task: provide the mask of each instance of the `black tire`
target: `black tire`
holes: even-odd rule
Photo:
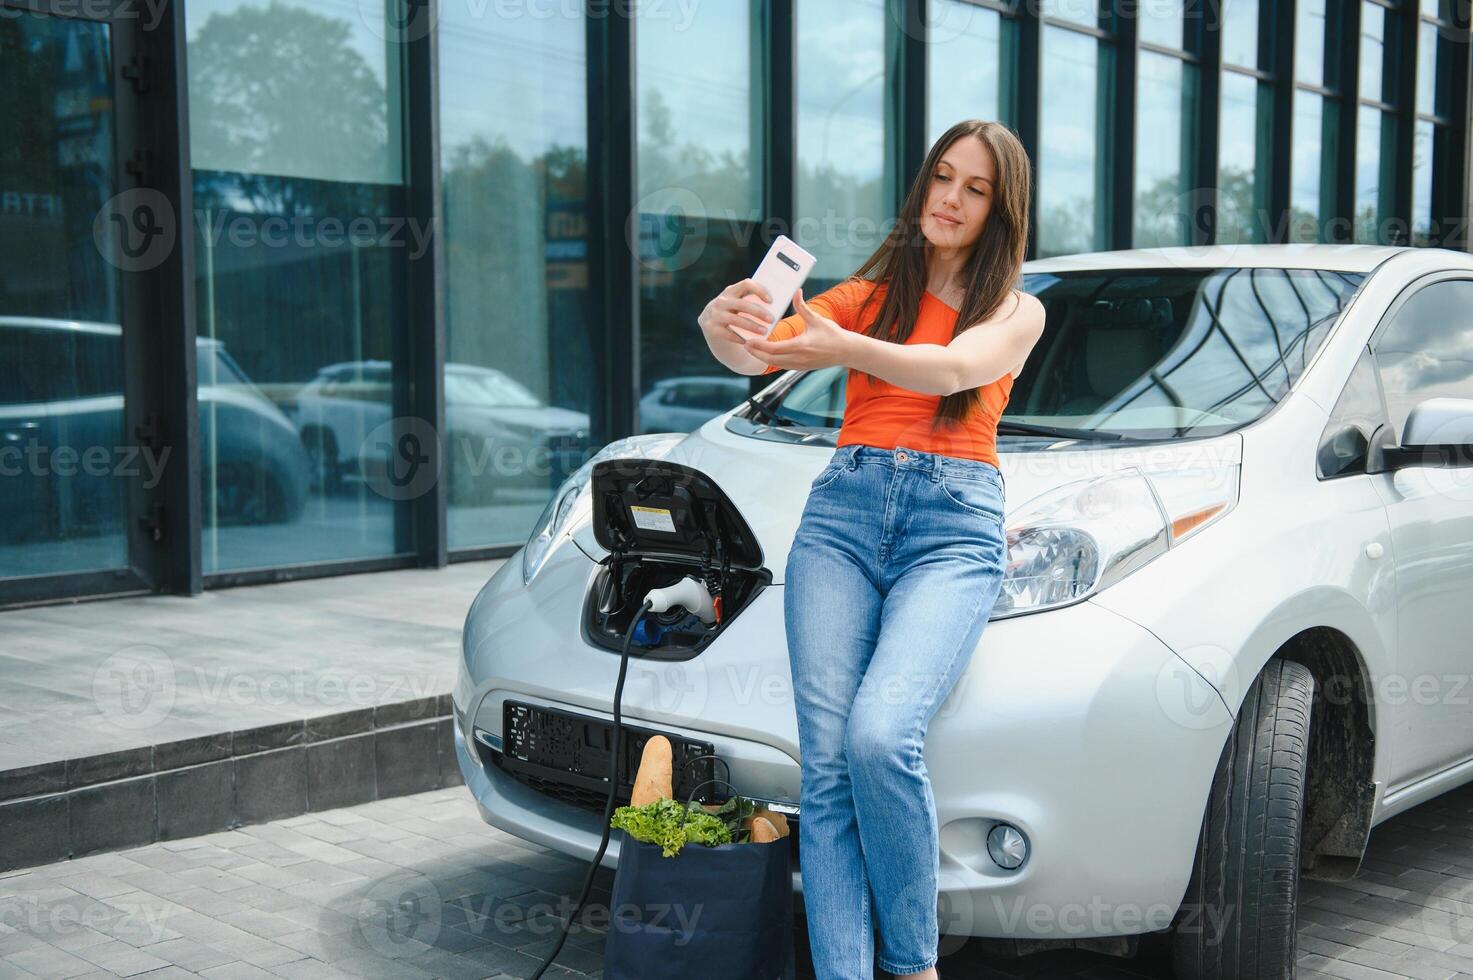
[[[1293,660],[1271,659],[1249,689],[1217,767],[1204,816],[1190,882],[1170,930],[1173,974],[1179,980],[1292,980],[1295,971],[1298,891],[1309,733],[1315,679],[1307,667]]]

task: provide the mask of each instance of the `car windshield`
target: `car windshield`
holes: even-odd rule
[[[1088,438],[1166,439],[1218,435],[1258,419],[1287,394],[1319,347],[1338,314],[1364,278],[1362,274],[1309,269],[1234,268],[1170,269],[1026,273],[1022,287],[1044,302],[1048,326],[1014,384],[999,427],[999,436],[1067,434]],[[765,405],[780,419],[797,426],[838,427],[842,421],[848,369],[833,367],[807,372]]]

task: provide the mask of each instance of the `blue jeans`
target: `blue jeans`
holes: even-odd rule
[[[937,815],[922,750],[928,723],[966,668],[999,594],[1005,570],[1004,481],[991,463],[898,447],[892,450],[854,443],[837,449],[827,467],[814,479],[787,562],[784,595],[785,617],[800,745],[802,779],[798,825],[804,910],[817,980],[871,980],[878,928],[881,969],[898,974],[918,973],[937,963],[939,943],[937,916],[939,857]]]

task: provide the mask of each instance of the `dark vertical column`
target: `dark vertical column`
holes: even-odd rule
[[[1473,209],[1469,206],[1473,197],[1473,163],[1473,126],[1469,125],[1470,99],[1473,95],[1473,61],[1470,57],[1470,10],[1473,6],[1468,0],[1456,0],[1453,11],[1455,30],[1459,32],[1458,43],[1452,44],[1449,62],[1443,69],[1450,73],[1449,110],[1453,123],[1443,136],[1450,142],[1449,150],[1442,158],[1448,161],[1445,173],[1434,174],[1434,201],[1442,200],[1435,205],[1434,218],[1442,227],[1440,246],[1467,251],[1473,243],[1468,224],[1473,221]]]
[[[635,5],[616,1],[586,15],[588,155],[586,210],[589,239],[589,277],[587,322],[593,332],[589,339],[595,354],[593,412],[590,437],[596,446],[635,433],[639,382],[639,336],[637,270],[638,226],[635,205],[636,93],[633,20]]]
[[[123,273],[133,281],[125,286],[125,347],[130,347],[128,374],[144,382],[129,389],[143,398],[129,407],[127,442],[169,452],[160,483],[145,494],[142,514],[130,515],[133,534],[146,527],[145,548],[152,549],[151,572],[159,589],[188,596],[202,593],[200,457],[197,386],[194,227],[188,112],[185,12],[183,2],[168,0],[155,20],[146,19],[136,30],[136,63],[120,66],[117,85],[130,84],[137,92],[138,117],[118,122],[133,129],[138,150],[123,166],[133,180],[122,189],[142,188],[160,192],[172,208],[174,244],[160,263],[146,271]],[[127,16],[115,22],[116,29],[132,31],[138,21]]]
[[[1028,246],[1026,256],[1030,259],[1038,257],[1039,199],[1039,166],[1041,146],[1041,28],[1037,3],[1019,3],[1017,10],[1018,68],[1017,95],[1017,133],[1033,164],[1029,210]]]
[[[1293,114],[1295,87],[1296,8],[1298,0],[1286,0],[1260,9],[1261,47],[1268,57],[1260,62],[1269,66],[1274,78],[1272,105],[1271,164],[1266,240],[1270,242],[1288,242],[1292,204]]]
[[[926,127],[927,103],[926,78],[927,74],[928,0],[902,0],[901,12],[904,28],[899,39],[900,49],[899,71],[895,88],[899,96],[898,155],[899,172],[896,184],[896,215],[923,162],[928,148]]]
[[[1111,249],[1127,249],[1133,246],[1137,109],[1138,22],[1139,12],[1136,0],[1118,0],[1106,26],[1115,34],[1115,98],[1109,100],[1113,119],[1107,121],[1106,132],[1111,133],[1110,172],[1109,240]]]
[[[1415,156],[1416,100],[1420,30],[1420,2],[1405,2],[1398,10],[1388,11],[1388,21],[1399,21],[1400,44],[1387,50],[1386,70],[1395,72],[1396,93],[1393,209],[1392,220],[1387,224],[1389,244],[1409,244],[1413,204],[1413,172]]]
[[[1198,154],[1195,161],[1194,191],[1191,196],[1190,245],[1215,244],[1217,226],[1219,137],[1222,60],[1222,0],[1190,0],[1186,10],[1196,21],[1200,34],[1200,102]]]
[[[754,73],[754,106],[751,147],[762,156],[753,164],[760,167],[762,178],[762,207],[765,223],[752,238],[749,265],[754,269],[776,233],[784,233],[796,240],[795,227],[797,221],[796,28],[795,0],[759,0],[754,4],[752,37]],[[774,379],[770,374],[751,377],[748,388],[752,395],[771,384]]]
[[[396,527],[396,551],[415,550],[421,567],[439,567],[448,564],[447,521],[448,443],[443,382],[446,351],[443,196],[440,151],[438,20],[440,0],[412,0],[408,3],[409,29],[405,32],[406,132],[408,218],[419,228],[429,228],[422,250],[410,250],[407,273],[408,330],[398,339],[410,383],[409,417],[423,421],[440,437],[421,446],[423,465],[440,474],[427,491],[410,500],[409,528]]]
[[[1333,52],[1338,64],[1336,84],[1339,94],[1337,109],[1337,144],[1333,159],[1336,170],[1335,217],[1330,240],[1336,242],[1352,242],[1354,237],[1355,203],[1355,179],[1358,136],[1359,62],[1361,11],[1359,0],[1347,0],[1326,7],[1330,25],[1326,46],[1327,59]]]

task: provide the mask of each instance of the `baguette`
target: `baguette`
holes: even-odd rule
[[[640,763],[631,795],[631,806],[641,806],[660,798],[673,798],[673,750],[669,739],[662,735],[654,735],[648,739],[643,748]]]

